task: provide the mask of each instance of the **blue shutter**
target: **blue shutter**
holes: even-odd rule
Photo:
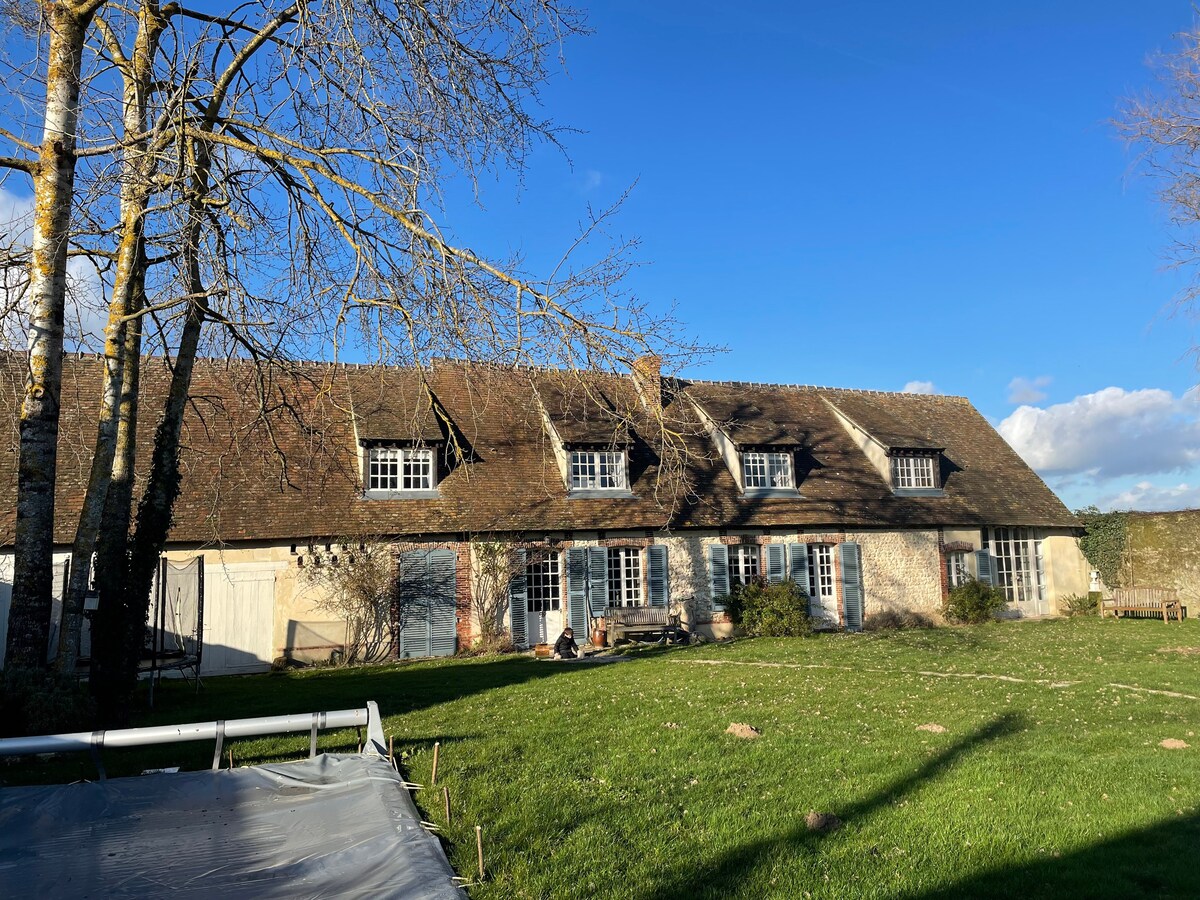
[[[588,634],[587,583],[588,566],[587,561],[587,550],[583,548],[570,548],[566,552],[568,621],[577,638],[577,643],[582,642]]]
[[[603,617],[606,613],[608,602],[608,579],[607,564],[608,558],[607,549],[603,547],[587,547],[588,563],[589,596],[591,612],[594,617]]]
[[[510,609],[510,625],[511,639],[515,645],[523,647],[528,645],[526,624],[527,602],[526,554],[523,549],[514,550],[514,573],[509,583]]]
[[[790,568],[790,577],[805,594],[809,593],[810,589],[808,567],[807,544],[802,543],[788,545]]]
[[[453,550],[439,549],[430,552],[427,559],[429,580],[430,612],[430,651],[432,656],[452,656],[457,648],[456,617],[456,569],[457,555]]]
[[[654,545],[647,548],[648,569],[649,605],[653,607],[667,607],[669,602],[669,584],[668,551],[667,547],[663,545]]]
[[[765,546],[766,560],[766,573],[768,582],[773,583],[782,582],[785,578],[785,546],[781,544],[769,544]]]
[[[990,585],[993,584],[993,578],[991,558],[989,551],[984,548],[975,552],[976,565],[977,569],[977,580],[982,583]]]
[[[857,631],[862,629],[864,603],[859,545],[852,541],[839,544],[843,604],[846,630]]]
[[[401,658],[423,657],[430,655],[429,628],[429,598],[427,588],[427,560],[425,551],[412,551],[401,554],[398,560],[398,640],[397,655]]]
[[[710,595],[712,599],[714,609],[724,609],[717,599],[727,596],[729,592],[728,557],[728,548],[722,544],[714,544],[709,546]]]

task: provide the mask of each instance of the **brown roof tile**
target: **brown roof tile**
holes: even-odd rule
[[[682,382],[664,395],[666,430],[640,408],[630,378],[591,375],[593,396],[585,398],[567,374],[450,363],[435,364],[426,374],[429,392],[450,423],[424,409],[410,372],[314,364],[271,376],[265,404],[260,402],[253,370],[244,362],[204,361],[198,364],[184,431],[183,484],[171,536],[174,541],[300,540],[308,537],[371,534],[524,532],[706,527],[919,527],[998,524],[1074,526],[1066,508],[965,399],[776,386]],[[782,432],[804,441],[795,452],[800,498],[744,498],[695,417],[693,402],[708,410],[728,410],[745,403]],[[945,446],[944,497],[895,497],[839,423],[826,401],[857,410],[865,402],[904,432]],[[616,425],[626,420],[632,499],[570,499],[540,416],[539,397],[558,425],[591,403],[585,426],[561,428],[562,439],[612,441]],[[56,537],[65,544],[72,534],[90,464],[100,373],[99,360],[67,358],[64,379]],[[355,421],[361,438],[434,441],[434,425],[444,441],[438,499],[364,499],[361,495]],[[6,356],[0,399],[10,409],[7,452],[0,453],[0,510],[15,508],[16,417],[24,360]],[[138,443],[145,459],[170,375],[162,359],[146,359]],[[12,513],[0,519],[5,541],[11,540]]]

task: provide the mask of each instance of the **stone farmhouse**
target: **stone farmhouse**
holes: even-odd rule
[[[1060,597],[1088,591],[1088,572],[1076,540],[1078,523],[1060,501],[964,398],[810,387],[662,378],[655,359],[645,358],[626,376],[439,362],[423,370],[316,363],[262,374],[245,362],[206,360],[197,367],[185,433],[184,480],[166,555],[178,563],[200,556],[204,572],[205,673],[262,671],[276,658],[321,659],[344,642],[344,625],[318,610],[302,566],[366,535],[392,542],[399,566],[427,577],[429,599],[392,636],[401,657],[448,654],[471,643],[478,630],[470,607],[480,540],[510,542],[521,547],[523,565],[512,580],[506,623],[519,646],[553,640],[565,624],[584,636],[609,606],[672,607],[690,628],[718,637],[731,631],[720,601],[733,586],[754,577],[793,578],[810,593],[811,613],[829,628],[859,629],[868,614],[891,607],[937,612],[949,587],[971,576],[1002,586],[1014,617],[1054,614]],[[99,388],[100,360],[71,357],[64,381],[56,539],[66,556],[86,482]],[[145,458],[168,379],[165,360],[146,360],[139,437]],[[8,453],[0,454],[0,547],[12,541],[17,430],[11,426]],[[19,393],[21,368],[11,360],[1,389],[11,405]],[[0,627],[7,616],[7,598],[0,589]]]

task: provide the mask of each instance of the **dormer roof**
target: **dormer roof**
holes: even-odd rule
[[[435,399],[423,371],[411,369],[352,368],[345,370],[345,379],[356,433],[359,441],[365,443],[434,444],[445,442],[447,438],[446,426],[436,407]]]

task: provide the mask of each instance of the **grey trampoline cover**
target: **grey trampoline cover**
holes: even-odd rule
[[[317,898],[370,896],[419,900],[464,897],[437,840],[420,825],[420,815],[396,772],[384,758],[366,755],[324,755],[300,762],[225,770],[140,776],[98,783],[0,789],[0,897],[192,897]]]

